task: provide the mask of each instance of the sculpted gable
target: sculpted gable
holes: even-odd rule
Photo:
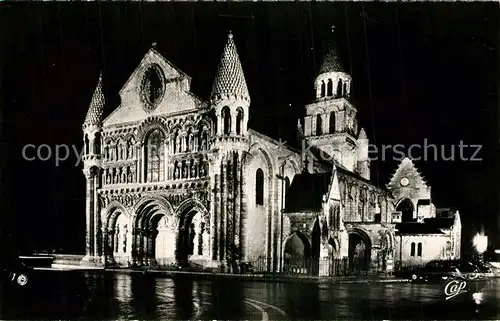
[[[190,88],[191,78],[176,67],[154,49],[150,49],[120,91],[121,104],[105,119],[104,126],[110,126],[119,124],[139,122],[151,116],[157,116],[184,113],[207,107],[207,104],[190,92]]]

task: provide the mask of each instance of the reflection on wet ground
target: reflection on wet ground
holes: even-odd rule
[[[324,284],[302,283],[268,283],[221,279],[194,279],[188,276],[168,278],[142,274],[125,274],[106,272],[85,273],[77,271],[67,272],[37,271],[29,287],[21,291],[2,291],[0,319],[94,319],[107,320],[140,319],[152,320],[156,319],[183,320],[196,319],[211,320],[215,319],[238,320],[286,320],[379,319],[402,319],[406,320],[439,319],[500,319],[500,295],[498,291],[500,279],[470,283],[470,290],[447,301],[444,292],[445,283],[431,284],[384,283],[376,284]]]

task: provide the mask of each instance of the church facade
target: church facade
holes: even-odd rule
[[[381,188],[370,182],[369,141],[364,130],[358,128],[356,107],[350,103],[351,76],[343,69],[334,47],[327,53],[315,82],[316,96],[305,108],[306,115],[297,127],[302,148],[298,150],[248,127],[251,99],[233,37],[230,32],[218,67],[209,101],[190,92],[191,78],[166,59],[154,48],[150,49],[120,91],[121,105],[103,119],[105,100],[100,76],[83,127],[85,150],[83,160],[86,179],[86,255],[81,263],[121,266],[190,266],[202,269],[238,266],[242,263],[255,264],[260,261],[263,271],[275,272],[294,271],[333,276],[341,265],[344,270],[392,271],[395,260],[412,263],[412,250],[401,250],[418,241],[433,237],[425,233],[404,232],[408,223],[427,226],[435,213],[430,202],[430,193],[413,193],[418,180],[404,185],[396,182],[409,165],[404,160],[388,186]],[[450,252],[459,257],[459,216],[454,214],[454,224],[441,234],[443,249],[427,252],[423,260],[438,259]]]

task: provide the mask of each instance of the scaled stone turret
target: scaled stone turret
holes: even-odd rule
[[[218,120],[217,135],[222,136],[244,136],[247,134],[248,110],[250,103],[250,97],[242,66],[233,37],[233,33],[229,32],[227,43],[224,48],[213,85],[211,96],[211,103]]]
[[[97,82],[83,126],[84,145],[83,162],[83,172],[86,178],[86,243],[86,254],[82,262],[84,264],[96,264],[102,262],[101,257],[102,253],[101,244],[100,213],[100,207],[97,192],[101,182],[102,162],[101,148],[102,144],[102,119],[105,102],[103,87],[102,72]]]

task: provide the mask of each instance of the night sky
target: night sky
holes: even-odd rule
[[[353,76],[353,102],[358,109],[360,124],[375,145],[422,144],[426,138],[429,144],[444,145],[448,156],[454,144],[457,157],[460,142],[484,146],[478,155],[483,161],[443,161],[433,159],[414,162],[432,188],[434,204],[439,207],[455,207],[461,210],[465,244],[474,230],[497,227],[498,205],[498,175],[494,166],[494,151],[498,151],[497,114],[498,8],[496,4],[372,4],[352,3],[310,4],[306,3],[212,4],[158,3],[58,4],[15,4],[1,3],[0,8],[0,66],[2,82],[4,129],[8,143],[8,215],[14,224],[17,246],[24,251],[57,249],[67,253],[83,253],[85,238],[85,181],[80,166],[76,167],[73,151],[69,159],[56,166],[54,156],[47,161],[23,159],[22,148],[27,144],[55,146],[62,143],[82,149],[82,126],[100,69],[103,73],[107,100],[106,115],[119,105],[118,92],[153,42],[157,42],[157,50],[178,67],[192,77],[192,92],[208,99],[217,66],[229,29],[233,32],[246,77],[252,101],[249,126],[276,138],[280,137],[292,143],[295,138],[295,125],[304,112],[304,105],[313,99],[313,83],[328,43],[332,38],[331,26],[335,25],[335,39],[343,62]],[[372,165],[372,176],[376,184],[385,185],[398,164],[391,154],[386,154],[387,159]],[[471,157],[475,149],[465,149],[464,156]]]

